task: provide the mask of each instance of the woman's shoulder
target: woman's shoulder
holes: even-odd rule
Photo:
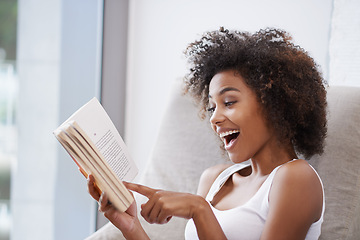
[[[197,194],[204,197],[206,196],[215,180],[224,170],[233,165],[232,163],[227,163],[225,164],[221,164],[210,167],[205,170],[202,174],[200,178]]]
[[[315,170],[306,160],[301,159],[297,159],[282,165],[278,170],[276,174],[275,178],[286,178],[289,180],[291,179],[295,181],[299,181],[303,183],[310,182],[310,183],[319,182],[320,184],[320,180],[318,175]]]
[[[309,218],[314,218],[314,220],[319,218],[321,214],[323,199],[323,189],[321,181],[315,170],[311,167],[307,161],[300,159],[286,163],[281,166],[274,177],[269,197],[269,203],[272,205],[282,204],[286,206],[296,207],[303,214],[307,213]],[[308,204],[303,204],[305,199]]]
[[[321,181],[317,173],[313,167],[305,160],[301,159],[297,159],[282,165],[278,170],[274,178],[273,184],[284,185],[284,186],[290,183],[294,184],[299,185],[309,186],[318,185],[317,190],[322,189]],[[308,189],[313,191],[313,188]]]

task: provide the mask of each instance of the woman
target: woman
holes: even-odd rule
[[[312,58],[302,49],[291,42],[291,37],[284,31],[273,29],[261,30],[254,34],[222,29],[206,33],[200,40],[190,44],[186,51],[191,67],[185,83],[186,91],[194,97],[209,114],[212,128],[219,136],[233,164],[215,166],[205,171],[202,175],[196,195],[158,190],[135,184],[125,183],[128,188],[149,198],[148,202],[141,206],[141,215],[150,223],[166,223],[174,216],[189,219],[185,232],[186,239],[315,239],[319,238],[325,206],[322,183],[314,169],[304,160],[299,158],[298,153],[307,158],[315,154],[322,154],[326,129],[326,93],[323,80]],[[99,201],[99,208],[114,225],[119,228],[127,239],[144,239],[148,238],[137,217],[135,203],[124,213],[120,213],[109,203],[105,194],[99,195],[96,191],[93,177],[90,175],[88,185],[89,191],[93,198]],[[239,164],[251,159],[249,165]]]

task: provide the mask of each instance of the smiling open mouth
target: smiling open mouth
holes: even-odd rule
[[[240,131],[238,130],[232,130],[230,131],[229,131],[222,133],[219,135],[222,140],[223,138],[223,140],[225,144],[225,145],[229,145],[231,143],[236,140],[240,133]]]

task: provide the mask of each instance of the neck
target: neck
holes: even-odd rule
[[[276,167],[294,159],[297,159],[297,156],[292,145],[290,144],[287,146],[280,146],[277,142],[276,147],[271,147],[264,149],[260,152],[254,155],[251,159],[252,175],[257,176],[262,176],[270,174]]]

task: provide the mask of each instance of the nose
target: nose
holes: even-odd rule
[[[210,118],[210,123],[213,125],[218,125],[222,123],[223,121],[224,123],[225,117],[223,113],[220,108],[216,108],[212,114]]]

